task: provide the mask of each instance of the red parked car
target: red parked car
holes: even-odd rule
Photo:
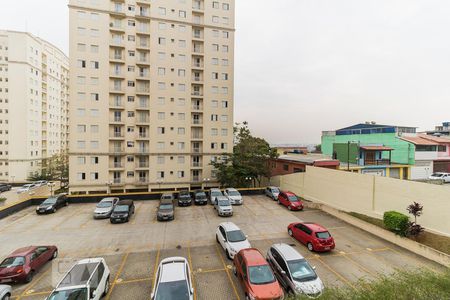
[[[278,204],[281,204],[285,206],[290,210],[303,210],[303,203],[294,193],[290,192],[285,192],[283,191],[279,193],[277,200]]]
[[[278,300],[284,298],[284,294],[282,289],[272,271],[271,267],[261,253],[256,248],[247,248],[239,251],[234,257],[234,263],[233,272],[239,279],[244,290],[245,296],[246,299],[265,300]]]
[[[49,261],[57,257],[58,251],[56,246],[30,246],[18,249],[12,253],[0,263],[0,283],[21,282],[30,282],[35,274]]]
[[[288,234],[293,237],[300,242],[307,246],[307,248],[311,251],[323,252],[330,251],[335,248],[335,243],[333,238],[329,232],[323,227],[314,223],[304,222],[302,223],[292,223],[288,225]]]

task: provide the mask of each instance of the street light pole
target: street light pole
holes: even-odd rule
[[[51,182],[50,181],[47,185],[50,187],[51,193],[50,195],[53,196],[53,188],[55,185],[55,183]]]
[[[107,187],[107,194],[110,194],[111,192],[111,187],[113,183],[112,181],[109,181],[105,182],[105,183]]]
[[[207,189],[208,187],[208,183],[210,180],[210,178],[203,178],[203,182],[205,183],[204,189]]]

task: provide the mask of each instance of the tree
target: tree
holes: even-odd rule
[[[321,145],[322,144],[319,144],[315,146],[314,152],[317,153],[321,153],[322,152]]]
[[[407,207],[407,211],[414,216],[414,222],[409,222],[407,233],[410,236],[417,237],[420,233],[424,231],[424,229],[421,225],[417,224],[417,217],[421,216],[423,212],[423,206],[417,202],[413,202],[413,204],[412,204]]]
[[[28,181],[48,180],[46,181],[61,181],[61,188],[66,188],[68,185],[69,165],[68,164],[68,156],[65,152],[60,154],[56,154],[49,158],[47,158],[42,161],[41,170],[35,173],[28,177]]]
[[[234,142],[233,153],[224,153],[221,160],[211,163],[217,171],[217,178],[222,186],[229,186],[248,187],[253,182],[257,181],[259,186],[263,177],[270,177],[269,160],[278,157],[276,149],[272,149],[267,141],[261,138],[252,136],[247,121],[241,124],[237,123],[234,129]]]

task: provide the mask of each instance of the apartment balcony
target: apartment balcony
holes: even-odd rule
[[[203,106],[201,105],[192,105],[192,110],[195,111],[203,111]]]
[[[150,154],[150,152],[149,148],[138,148],[137,152],[139,156],[140,155],[146,155]]]
[[[148,124],[150,120],[149,118],[138,118],[136,121],[136,125],[148,125]]]
[[[120,132],[111,132],[109,136],[110,140],[124,140],[125,136],[124,137],[124,133]]]
[[[203,97],[203,92],[201,91],[192,91],[191,94],[193,96],[199,97]]]
[[[191,161],[191,168],[202,168],[202,162],[199,162]]]
[[[198,133],[194,134],[191,134],[191,139],[194,140],[201,140],[203,139],[203,135]]]
[[[124,40],[111,39],[110,42],[110,46],[112,47],[125,48],[125,44]]]
[[[119,63],[123,63],[124,65],[125,61],[124,56],[122,55],[110,55],[110,62]]]
[[[125,33],[125,28],[121,25],[116,24],[112,23],[110,23],[110,27],[109,28],[111,32],[114,32]]]
[[[148,140],[150,136],[148,135],[150,134],[146,133],[141,132],[141,133],[136,134],[136,140]]]
[[[150,42],[138,42],[140,43],[136,43],[136,49],[139,50],[150,51]]]
[[[136,184],[134,185],[148,185],[149,183],[149,179],[146,177],[139,177],[138,181],[134,183]]]
[[[149,162],[147,161],[143,161],[145,162],[140,162],[136,163],[135,169],[136,168],[137,169],[148,169],[149,167]]]
[[[113,178],[112,182],[113,182],[114,185],[121,185],[125,184],[123,180],[120,178]]]
[[[123,164],[120,162],[110,162],[109,167],[111,169],[124,169],[124,164]]]
[[[151,109],[150,108],[148,103],[144,104],[138,104],[135,109],[138,110],[142,110],[146,111]]]
[[[203,78],[198,76],[194,76],[193,78],[192,76],[192,80],[197,83],[199,84],[203,84]]]
[[[110,124],[117,124],[122,125],[124,124],[124,120],[121,118],[116,117],[112,117],[111,119],[110,117]]]
[[[147,27],[137,26],[136,29],[136,33],[137,35],[141,35],[150,36],[150,31],[149,27]]]
[[[203,125],[203,121],[200,119],[192,119],[191,121],[191,125],[196,126],[194,125],[201,126]]]
[[[125,90],[121,87],[111,87],[110,89],[110,93],[113,94],[125,94]]]
[[[125,153],[125,149],[122,145],[121,147],[115,146],[110,146],[109,151],[110,154],[119,155],[124,155]]]
[[[150,88],[148,87],[137,87],[136,90],[136,95],[148,95],[150,92]]]
[[[113,71],[110,71],[109,77],[112,78],[125,79],[125,75],[121,71],[117,71],[111,70]]]
[[[136,4],[141,5],[145,5],[149,6],[151,4],[151,0],[136,0]]]
[[[192,154],[193,153],[202,153],[203,152],[201,148],[193,147],[191,149]]]
[[[191,176],[191,182],[200,182],[200,176],[196,176],[195,175]]]
[[[123,5],[112,5],[110,10],[109,13],[114,16],[117,17],[121,18],[125,18],[126,16],[125,10],[125,6]],[[121,1],[119,0],[119,2],[124,2],[126,1]]]
[[[192,63],[192,69],[197,70],[202,70],[204,69],[204,65],[203,62],[197,63],[199,62],[196,62]]]
[[[203,41],[204,39],[204,38],[203,34],[194,33],[192,37],[192,40]]]
[[[145,58],[140,58],[136,60],[136,65],[139,65],[150,66],[150,63],[149,59]]]
[[[136,79],[138,80],[145,81],[150,81],[149,72],[138,72]]]
[[[138,10],[140,11],[136,11],[136,16],[135,14],[136,19],[142,19],[149,20],[150,18],[150,11],[148,10]]]
[[[122,101],[118,101],[114,100],[112,101],[110,101],[110,107],[108,108],[113,109],[117,109],[121,110],[125,109],[124,105]]]
[[[200,47],[194,47],[192,51],[195,55],[199,55],[203,56],[204,54],[204,50]]]

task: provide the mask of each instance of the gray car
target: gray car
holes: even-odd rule
[[[270,186],[265,189],[265,195],[273,199],[273,200],[277,200],[278,196],[280,192],[280,189],[278,187],[272,186]]]
[[[108,218],[110,217],[113,210],[119,200],[119,198],[115,197],[106,197],[108,198],[103,198],[96,206],[95,210],[94,211],[94,217],[95,219]]]
[[[312,299],[320,296],[324,288],[324,286],[321,280],[315,272],[315,267],[310,266],[303,256],[290,246],[283,243],[271,245],[267,253],[267,260],[274,272],[280,284],[283,286],[287,293],[296,294],[294,295],[304,294]]]
[[[173,200],[169,199],[161,199],[157,212],[157,220],[159,221],[163,221],[174,220],[174,207]]]
[[[233,209],[231,205],[230,200],[225,196],[219,196],[215,198],[214,208],[216,209],[219,216],[232,216],[233,214]]]
[[[9,300],[11,296],[12,291],[11,286],[7,285],[0,285],[0,300]]]

